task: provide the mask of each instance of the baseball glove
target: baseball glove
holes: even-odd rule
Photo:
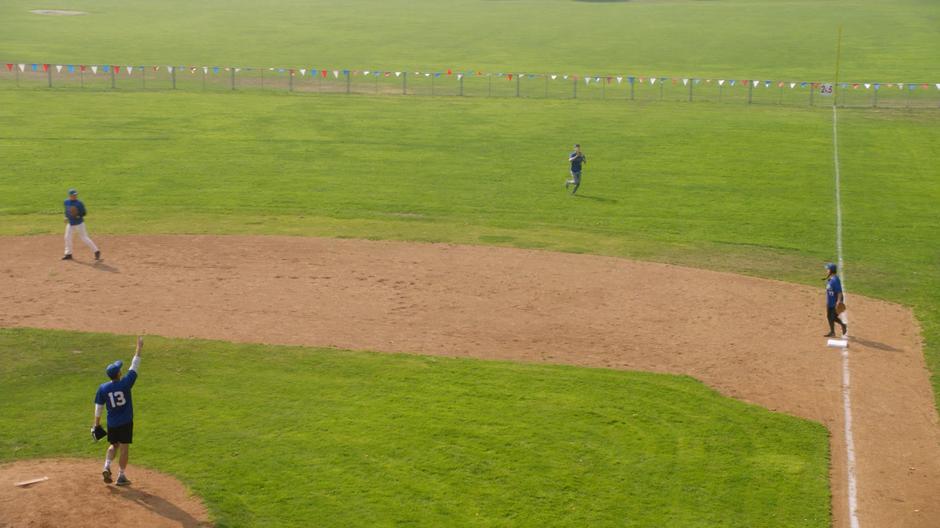
[[[93,441],[95,442],[108,435],[105,429],[99,425],[91,429],[91,433]]]
[[[74,205],[72,205],[68,207],[69,216],[72,218],[77,218],[80,216],[78,207]]]
[[[841,315],[846,309],[846,305],[844,303],[840,302],[839,302],[836,307],[835,312],[836,310],[837,315]]]

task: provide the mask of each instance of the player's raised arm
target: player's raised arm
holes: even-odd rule
[[[136,344],[135,355],[132,360],[129,370],[137,371],[140,363],[141,353],[143,346],[143,337],[138,335]]]

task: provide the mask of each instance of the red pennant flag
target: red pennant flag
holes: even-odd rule
[[[511,74],[510,72],[508,75],[508,80],[512,80],[513,76],[512,72]]]
[[[748,85],[750,81],[748,80],[742,80],[742,84],[746,86]]]
[[[111,67],[115,73],[120,73],[120,66],[118,65],[112,65]]]
[[[321,76],[325,78],[328,74],[327,70],[321,70]]]
[[[43,64],[42,67],[43,72],[47,72],[49,68],[49,64]]]
[[[81,72],[85,72],[86,70],[86,66],[84,65],[80,65],[80,70]]]
[[[924,83],[923,85],[922,83],[922,88],[927,89],[929,89],[929,85],[928,83]]]
[[[289,72],[291,76],[294,76],[295,70],[293,69],[289,69]]]
[[[11,63],[7,63],[6,66],[8,70],[8,71],[12,71],[14,66],[15,65]]]
[[[855,83],[852,85],[853,89],[858,89],[859,85],[858,83]]]
[[[452,70],[451,69],[447,69],[447,75],[451,75],[452,74]]]

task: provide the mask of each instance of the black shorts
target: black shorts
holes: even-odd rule
[[[115,427],[109,427],[107,432],[109,444],[131,444],[133,435],[133,422],[128,422],[130,423]]]

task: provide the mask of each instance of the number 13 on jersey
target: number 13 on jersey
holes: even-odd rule
[[[125,405],[126,403],[125,397],[123,391],[116,391],[108,393],[108,397],[110,401],[112,408],[119,407]]]

